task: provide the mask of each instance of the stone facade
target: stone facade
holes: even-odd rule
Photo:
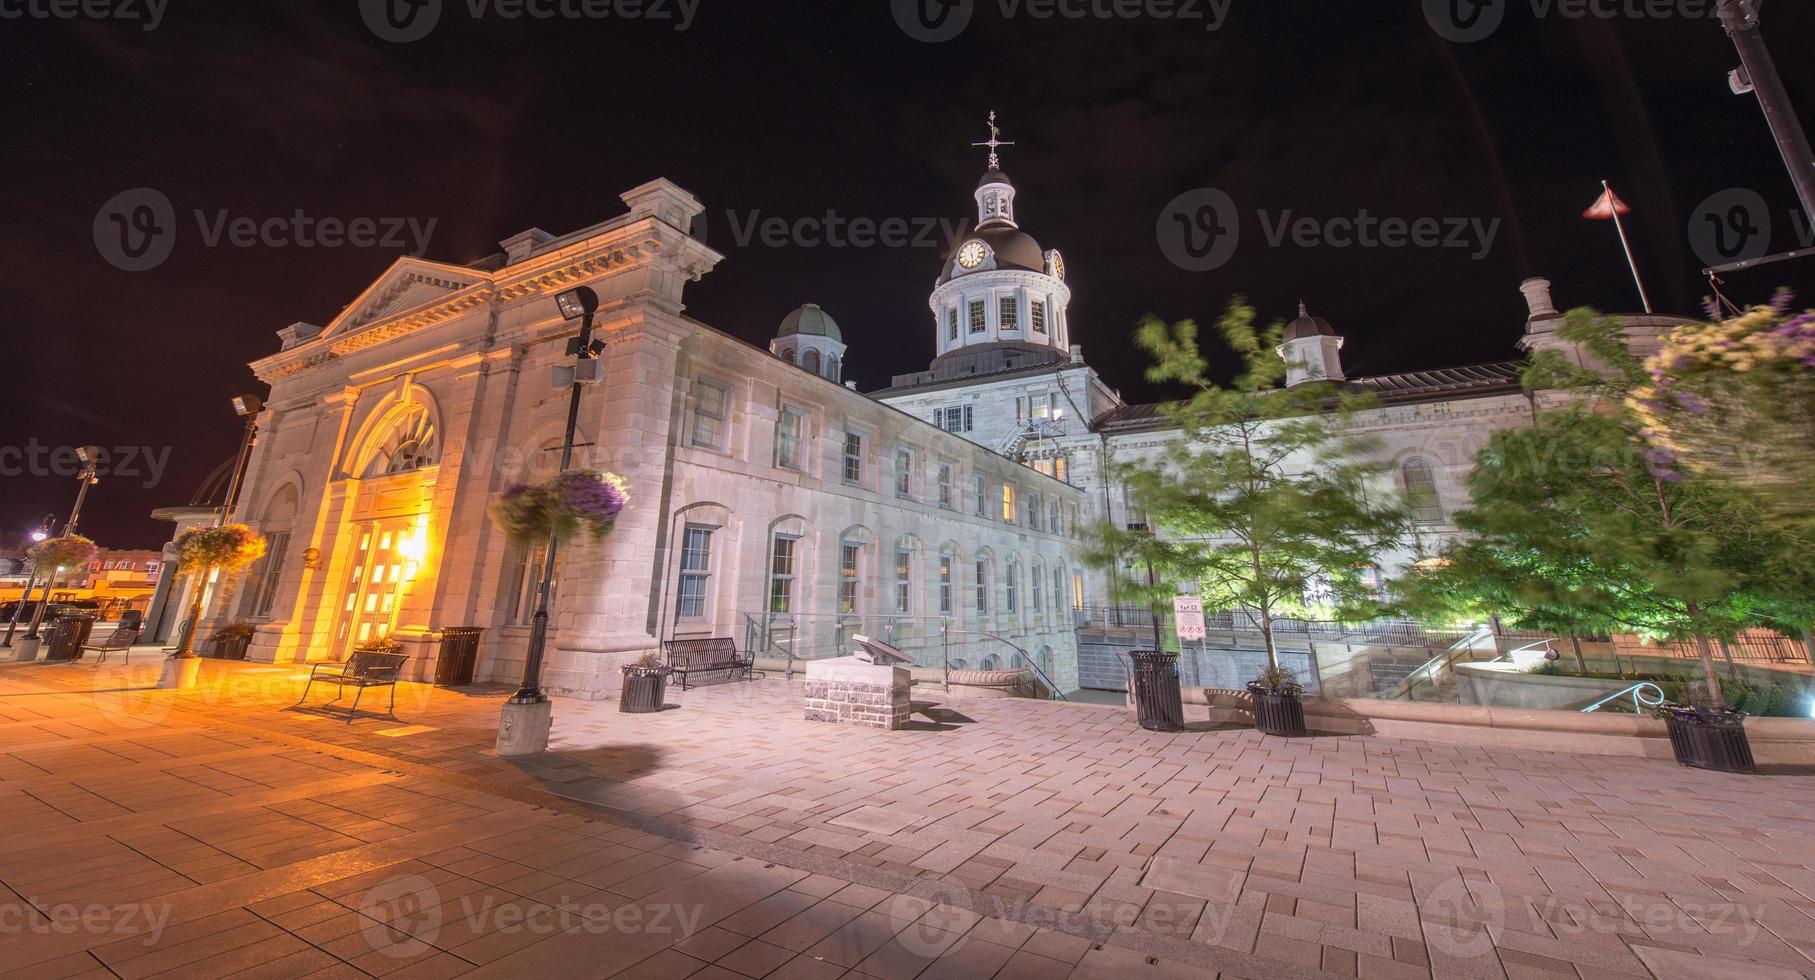
[[[805,720],[829,722],[892,730],[906,727],[911,711],[910,694],[912,684],[908,668],[867,663],[854,656],[813,662],[808,666],[805,684]]]
[[[387,635],[411,655],[410,677],[431,676],[443,627],[484,626],[478,679],[511,682],[521,677],[539,561],[535,551],[508,543],[486,516],[489,503],[508,486],[553,476],[569,392],[550,383],[578,326],[558,317],[554,294],[581,284],[598,291],[605,380],[582,395],[575,464],[619,473],[630,481],[631,504],[603,543],[579,542],[560,551],[544,688],[581,699],[611,696],[621,666],[675,637],[728,636],[762,656],[835,657],[853,632],[883,637],[928,665],[1040,667],[1062,687],[1076,687],[1074,631],[1045,574],[1074,551],[1078,519],[1056,527],[1029,520],[1015,500],[1059,500],[1071,516],[1084,511],[1082,492],[685,316],[681,292],[722,258],[684,231],[702,206],[682,189],[661,180],[624,194],[630,213],[562,237],[535,230],[507,239],[503,253],[465,267],[404,257],[324,328],[298,323],[280,332],[282,350],[252,365],[271,390],[236,517],[283,541],[246,579],[271,581],[269,605],[249,607],[246,589],[211,610],[212,622],[245,616],[259,624],[250,657],[267,663],[340,659],[356,643]],[[1040,568],[1040,595],[1030,595],[1032,569]]]

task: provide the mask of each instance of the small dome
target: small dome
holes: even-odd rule
[[[1290,341],[1321,336],[1338,336],[1327,320],[1309,314],[1306,305],[1301,302],[1299,306],[1299,317],[1287,326],[1282,341]]]
[[[784,337],[799,335],[824,336],[843,344],[841,332],[834,319],[816,304],[808,303],[790,313],[784,318],[777,336]]]
[[[1007,175],[998,169],[990,169],[984,174],[979,183],[979,187],[997,183],[1013,185]]]

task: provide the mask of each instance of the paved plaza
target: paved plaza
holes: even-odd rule
[[[142,651],[131,664],[0,666],[0,977],[420,975],[853,978],[1176,977],[1798,977],[1815,975],[1815,775],[1786,771],[1748,778],[1693,771],[1666,762],[1487,749],[1359,736],[1274,740],[1236,729],[1147,734],[1119,707],[1008,700],[950,700],[918,687],[914,728],[890,733],[802,721],[798,686],[781,678],[670,694],[673,711],[629,717],[608,704],[557,701],[550,754],[502,761],[490,750],[503,690],[401,687],[394,718],[286,708],[301,692],[302,669],[210,662],[196,691],[154,692],[157,660]]]

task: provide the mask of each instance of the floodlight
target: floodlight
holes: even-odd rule
[[[581,286],[561,293],[556,296],[556,304],[563,318],[570,321],[580,319],[594,313],[598,307],[599,301],[596,292],[589,287]]]
[[[243,417],[253,416],[261,412],[264,404],[261,398],[254,394],[244,394],[236,396],[232,399],[232,404],[237,414]]]

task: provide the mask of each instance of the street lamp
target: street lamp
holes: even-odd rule
[[[552,705],[539,685],[549,620],[550,585],[556,569],[558,537],[552,528],[546,543],[522,685],[507,702],[501,714],[497,750],[500,756],[527,755],[545,751],[552,718]],[[600,298],[592,288],[582,286],[557,294],[556,307],[565,321],[581,321],[580,333],[567,344],[567,355],[575,359],[574,364],[555,367],[555,383],[570,387],[570,398],[558,469],[563,473],[571,466],[582,388],[602,381],[601,346],[591,338]]]
[[[97,468],[103,451],[99,446],[85,446],[77,449],[77,456],[83,467],[78,476],[79,488],[71,514],[64,526],[63,537],[75,536],[80,515],[89,487],[99,482]],[[35,610],[25,639],[39,640],[39,629],[48,601],[55,575],[54,570],[45,583],[42,599]]]
[[[38,569],[34,563],[29,574],[25,588],[9,620],[4,640],[0,642],[0,648],[12,648],[14,634],[22,613],[35,586]],[[29,533],[33,542],[41,542],[49,538],[55,528],[56,520],[54,515],[46,514],[38,529]]]
[[[1735,94],[1755,93],[1806,214],[1815,215],[1815,155],[1763,38],[1758,9],[1760,0],[1720,0],[1717,12],[1722,26],[1740,55],[1742,68],[1730,76]]]
[[[248,463],[250,452],[256,441],[258,417],[264,406],[262,398],[255,394],[242,394],[232,398],[231,403],[237,415],[246,419],[246,429],[233,468],[228,489],[222,505],[212,521],[215,528],[224,525],[236,504]],[[180,651],[189,651],[199,624],[199,616],[191,615],[182,624],[179,631],[181,640],[176,648]],[[204,581],[195,581],[191,587],[197,589],[207,589],[208,583]]]

